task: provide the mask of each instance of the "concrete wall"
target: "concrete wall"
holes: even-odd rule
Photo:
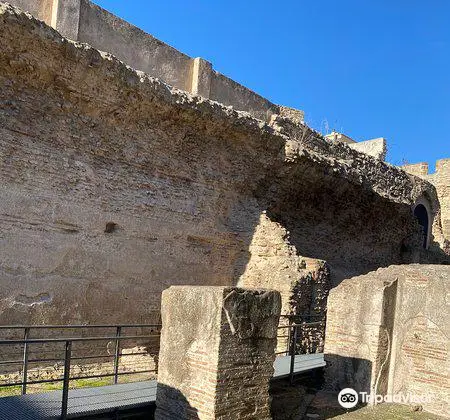
[[[450,303],[448,299],[448,289],[450,278],[450,266],[428,265],[410,265],[406,266],[393,266],[347,280],[331,291],[329,296],[325,347],[326,359],[330,361],[326,372],[328,385],[338,389],[349,386],[361,391],[385,395],[408,394],[430,397],[430,401],[423,404],[425,410],[445,416],[449,414],[449,404],[450,388],[448,382],[448,373],[450,365],[449,340],[450,326],[448,322],[450,314]]]

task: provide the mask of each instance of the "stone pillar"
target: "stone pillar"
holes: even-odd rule
[[[387,390],[395,313],[397,289],[397,281],[395,277],[391,279],[378,272],[373,273],[345,280],[331,291],[328,297],[327,320],[325,342],[325,357],[327,364],[325,372],[327,387],[338,391],[349,386],[359,392],[366,392],[370,394],[386,394]]]
[[[182,420],[187,419],[219,419],[223,420],[248,419],[271,419],[270,409],[269,382],[273,374],[277,329],[281,307],[280,293],[273,291],[229,287],[173,286],[162,293],[162,320],[163,326],[159,362],[156,419]]]
[[[201,96],[205,98],[209,98],[210,94],[212,71],[212,64],[209,62],[199,57],[192,59],[192,79],[190,92],[194,95]]]
[[[53,0],[51,26],[60,32],[65,37],[77,41],[78,37],[80,18],[81,0]]]

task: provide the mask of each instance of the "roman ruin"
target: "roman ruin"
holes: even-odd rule
[[[448,339],[442,331],[429,332],[449,316],[444,309],[419,324],[412,322],[400,328],[399,319],[408,320],[407,309],[399,309],[420,287],[422,270],[432,296],[448,289],[450,254],[450,159],[438,160],[435,174],[429,174],[426,164],[397,167],[384,161],[388,145],[383,137],[358,143],[339,132],[324,137],[305,124],[303,111],[277,105],[214,70],[210,62],[185,55],[87,0],[15,0],[0,4],[0,233],[0,324],[9,324],[160,323],[162,294],[172,286],[210,286],[225,290],[236,288],[273,289],[279,293],[281,314],[327,315],[326,327],[312,332],[311,350],[370,361],[372,376],[379,372],[379,354],[341,348],[341,326],[343,316],[359,320],[357,328],[363,342],[368,341],[365,320],[370,318],[375,330],[382,324],[412,340],[416,328],[433,340],[426,346],[439,348],[448,364]],[[382,375],[384,388],[416,386],[418,382],[399,372],[405,366],[393,367]],[[406,364],[405,346],[394,340],[397,358]],[[389,312],[382,304],[394,287],[398,292],[387,300],[398,309]],[[442,414],[443,405],[430,409]],[[375,290],[367,296],[366,284]]]

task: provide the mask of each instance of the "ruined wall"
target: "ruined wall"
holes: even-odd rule
[[[426,180],[435,186],[440,206],[438,212],[433,219],[432,234],[429,239],[430,247],[432,249],[440,248],[445,254],[450,255],[450,159],[441,159],[436,162],[435,173],[429,173],[428,164],[424,162],[413,164],[403,165],[402,169],[411,174]],[[423,204],[427,209],[429,206],[429,198],[425,195],[418,199],[417,203]]]
[[[371,156],[384,161],[386,157],[387,152],[386,139],[382,138],[383,137],[357,142],[351,138],[341,133],[333,131],[333,132],[325,136],[326,139],[335,142],[339,142],[347,144],[347,146],[353,149]]]
[[[448,300],[448,290],[450,279],[450,266],[412,264],[405,266],[393,266],[347,280],[330,292],[328,303],[328,313],[325,350],[328,362],[327,373],[328,385],[338,389],[349,386],[361,391],[394,395],[401,393],[430,397],[430,402],[423,404],[425,410],[442,415],[448,415],[450,391],[448,376],[450,364],[448,336],[450,332],[448,321],[450,313],[450,304]]]
[[[435,171],[434,173],[429,173],[428,164],[424,162],[404,165],[402,167],[406,172],[424,179],[431,183],[435,186],[440,204],[440,216],[438,222],[441,226],[443,235],[443,241],[446,240],[448,244],[441,244],[445,247],[447,247],[450,253],[450,159],[441,159],[436,162]]]
[[[242,249],[248,246],[235,230],[238,223],[251,232],[260,212],[252,193],[259,179],[265,176],[276,161],[283,146],[281,139],[263,133],[256,122],[244,116],[253,127],[253,134],[240,130],[240,116],[236,114],[230,119],[221,107],[202,104],[182,95],[173,95],[169,87],[128,69],[119,62],[85,46],[78,47],[61,39],[59,35],[21,14],[16,15],[2,5],[0,42],[5,46],[0,53],[1,102],[0,123],[1,234],[0,239],[1,301],[1,323],[46,323],[159,321],[160,292],[171,284],[231,284],[240,273],[237,261]]]
[[[434,188],[425,181],[408,176],[404,171],[338,144],[331,144],[302,123],[298,112],[293,119],[275,116],[268,124],[217,103],[192,96],[124,65],[116,58],[85,45],[70,42],[54,30],[11,7],[0,4],[0,86],[0,290],[0,323],[158,322],[161,291],[173,284],[235,285],[241,276],[254,286],[264,278],[258,264],[271,269],[275,284],[300,283],[305,274],[299,267],[301,259],[327,260],[334,284],[347,277],[402,260],[404,240],[417,229],[410,210],[417,198],[427,192],[434,207],[436,200]],[[267,247],[280,242],[280,253],[265,263],[257,253],[265,240],[254,233],[268,224],[273,234],[267,236]]]
[[[376,158],[385,161],[387,152],[386,140],[383,138],[375,138],[377,139],[372,139],[359,142],[351,144],[349,144],[349,147],[360,152],[365,153]]]
[[[34,15],[34,16],[50,25],[52,21],[52,16],[53,6],[54,0],[15,0],[8,3],[10,3]]]
[[[79,41],[88,43],[98,49],[112,53],[118,58],[136,69],[141,70],[153,76],[161,79],[173,86],[187,91],[191,90],[191,68],[192,62],[191,58],[116,16],[87,0],[82,0],[78,37]]]
[[[248,251],[250,255],[244,271],[239,280],[239,286],[248,287],[274,289],[280,292],[282,304],[281,315],[302,315],[294,322],[325,320],[326,312],[326,300],[331,287],[330,274],[327,266],[324,261],[302,257],[289,239],[289,234],[283,226],[272,220],[263,212],[251,238]],[[302,353],[313,353],[323,351],[325,323],[303,330],[304,335],[299,342],[302,346]],[[285,351],[289,348],[288,337],[288,329],[279,330],[277,352]],[[279,325],[286,325],[290,322],[287,317],[282,317]]]

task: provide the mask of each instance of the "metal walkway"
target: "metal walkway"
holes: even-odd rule
[[[74,418],[112,412],[116,410],[126,410],[147,407],[155,402],[157,381],[148,381],[89,388],[70,390],[68,404],[68,418]],[[0,420],[60,420],[62,391],[57,391],[45,393],[6,397],[0,398]],[[294,374],[304,372],[325,366],[324,353],[317,354],[296,355],[294,360],[289,356],[277,357],[274,364],[274,379],[289,376],[292,362]]]
[[[295,355],[295,356],[293,361],[291,356],[283,356],[275,358],[274,367],[274,373],[273,378],[276,379],[286,377],[290,375],[291,371],[291,363],[293,363],[293,373],[297,374],[319,368],[325,367],[326,363],[324,359],[324,353],[317,353],[313,354],[309,354]]]
[[[117,409],[126,410],[148,406],[156,400],[156,380],[89,388],[70,390],[68,404],[68,418],[73,418],[111,412]],[[6,397],[0,398],[0,420],[60,420],[62,391],[54,391],[46,393]]]

